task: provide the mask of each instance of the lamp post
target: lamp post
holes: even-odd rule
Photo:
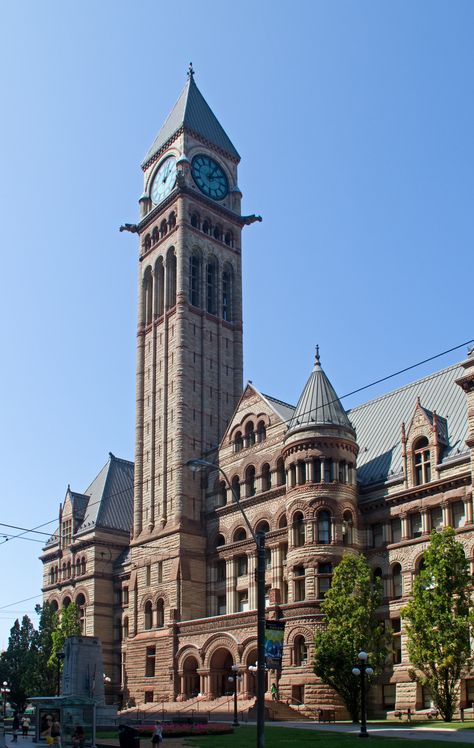
[[[241,676],[238,674],[239,670],[239,665],[235,664],[231,666],[232,674],[228,678],[229,682],[233,682],[234,711],[233,720],[233,726],[239,726],[238,718],[237,701],[237,681],[241,680]]]
[[[224,478],[227,485],[230,489],[234,500],[242,515],[251,536],[256,545],[257,561],[256,579],[257,583],[257,655],[258,659],[257,668],[257,748],[265,748],[265,736],[264,732],[265,720],[265,707],[264,703],[265,695],[265,533],[255,533],[244,510],[241,505],[239,496],[233,487],[225,471],[217,464],[202,458],[190,459],[185,465],[195,472],[207,468],[217,470]]]
[[[1,689],[3,704],[3,720],[5,724],[6,712],[6,704],[7,696],[10,692],[7,681],[3,681]]]
[[[360,676],[361,708],[361,726],[359,734],[359,738],[368,738],[369,736],[367,731],[366,716],[366,681],[365,677],[373,674],[373,668],[367,663],[368,655],[364,650],[358,653],[359,666],[352,669],[352,673],[356,676]]]

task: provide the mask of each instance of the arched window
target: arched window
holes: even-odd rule
[[[403,591],[402,578],[402,574],[401,565],[397,562],[392,568],[392,574],[393,596],[394,598],[398,598],[402,597]]]
[[[286,474],[285,469],[284,462],[282,458],[277,459],[277,485],[280,486],[285,485],[286,481]]]
[[[190,258],[189,281],[189,300],[192,305],[197,307],[200,306],[200,258],[194,253]]]
[[[373,578],[374,584],[376,583],[380,584],[380,588],[383,592],[383,579],[382,568],[378,567],[374,569],[373,574]],[[377,579],[378,580],[380,581],[377,583]]]
[[[51,567],[49,573],[49,583],[52,584],[54,583],[54,569],[55,568]]]
[[[223,535],[222,534],[218,534],[216,540],[216,548],[221,546],[224,545],[225,545],[225,539]]]
[[[170,231],[175,228],[176,224],[176,213],[173,211],[172,211],[168,219],[168,226]]]
[[[150,630],[152,627],[152,617],[153,613],[152,609],[152,605],[151,601],[147,601],[145,605],[144,614],[144,626],[145,630]]]
[[[211,225],[207,218],[203,222],[202,227],[202,231],[206,234],[210,234],[211,232]]]
[[[169,249],[167,256],[166,264],[167,284],[167,308],[173,308],[176,304],[176,257],[174,249]]]
[[[159,230],[157,226],[156,225],[153,229],[152,234],[152,242],[155,243],[159,240]]]
[[[320,544],[331,544],[331,515],[327,510],[323,510],[318,513],[317,520],[317,542]]]
[[[306,664],[307,656],[307,646],[303,636],[296,636],[294,642],[294,663],[297,667]]]
[[[67,563],[67,578],[70,579],[71,577],[71,563],[69,560]]]
[[[123,627],[122,631],[123,639],[124,639],[128,638],[129,634],[129,620],[127,616],[125,616],[123,620]]]
[[[254,496],[256,492],[255,469],[253,465],[247,467],[245,475],[246,491],[246,498]]]
[[[55,566],[54,571],[54,581],[55,583],[58,582],[59,576],[59,567],[57,566]]]
[[[195,228],[199,228],[200,224],[199,214],[197,213],[193,213],[191,217],[191,226]]]
[[[59,608],[58,604],[56,600],[54,600],[50,602],[50,605],[53,612],[57,613]]]
[[[75,572],[76,576],[79,576],[81,573],[81,562],[79,558],[77,558],[75,564]]]
[[[63,608],[67,608],[70,604],[71,602],[71,598],[69,597],[65,597],[63,601],[62,606]]]
[[[86,572],[86,558],[84,557],[82,557],[81,562],[81,574],[85,574]]]
[[[220,225],[216,225],[214,228],[213,233],[214,238],[221,241],[222,239],[222,228]]]
[[[353,541],[353,518],[352,513],[347,509],[343,514],[342,530],[343,540],[343,545],[352,545]]]
[[[213,259],[207,262],[206,307],[208,313],[214,315],[217,313],[217,262]]]
[[[167,222],[165,219],[163,219],[160,225],[160,236],[163,237],[167,234],[168,227]]]
[[[155,265],[155,312],[157,316],[163,315],[164,307],[164,272],[163,259],[159,257]]]
[[[250,447],[254,445],[255,443],[255,437],[254,426],[252,422],[248,422],[246,425],[245,430],[245,447]]]
[[[227,265],[224,269],[222,275],[222,318],[226,321],[232,321],[232,317],[233,313],[232,309],[233,279],[232,268]]]
[[[431,467],[429,443],[427,437],[421,437],[413,444],[414,456],[414,469],[415,485],[421,485],[431,481]]]
[[[160,598],[157,603],[156,614],[157,612],[157,627],[161,629],[164,625],[164,603],[163,599]]]
[[[84,594],[80,593],[76,598],[75,602],[77,607],[78,613],[78,620],[80,628],[81,634],[85,633],[86,608],[86,603]]]
[[[67,576],[66,575],[67,570],[67,566],[65,562],[62,565],[62,579],[63,581],[66,580]]]
[[[241,451],[243,447],[243,443],[242,434],[239,430],[235,435],[234,442],[234,452],[239,452]]]
[[[299,547],[304,545],[305,541],[305,527],[303,514],[297,511],[293,517],[293,541],[295,546]]]
[[[232,479],[231,483],[232,489],[232,498],[234,502],[236,498],[240,500],[241,495],[240,486],[240,481],[238,476],[234,476]]]
[[[287,526],[287,518],[286,514],[283,514],[280,518],[278,523],[278,527],[279,529],[286,528]]]
[[[262,491],[267,491],[271,489],[271,473],[269,464],[265,463],[262,467]]]
[[[247,536],[246,534],[246,530],[244,528],[240,527],[235,531],[233,539],[234,542],[239,542],[245,540]]]
[[[266,429],[265,424],[263,421],[259,421],[259,422],[257,426],[257,441],[258,443],[263,442],[266,438]]]
[[[219,493],[218,504],[219,506],[223,506],[226,504],[227,500],[227,485],[225,481],[220,481],[219,486]]]
[[[143,321],[146,326],[152,322],[153,294],[153,280],[150,267],[147,267],[144,277],[143,288]]]
[[[266,534],[270,532],[270,528],[269,523],[265,520],[261,520],[257,525],[255,530],[256,534],[258,533],[262,533]]]
[[[144,245],[145,251],[148,251],[151,247],[151,238],[150,234],[147,234],[145,237]]]
[[[225,234],[224,238],[225,244],[229,246],[233,246],[233,235],[231,231],[226,231]]]

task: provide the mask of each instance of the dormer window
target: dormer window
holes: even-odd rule
[[[71,543],[72,539],[72,519],[62,521],[62,547],[64,548],[68,547]]]
[[[422,485],[431,481],[431,459],[428,439],[426,437],[422,437],[414,443],[414,469],[415,485]]]

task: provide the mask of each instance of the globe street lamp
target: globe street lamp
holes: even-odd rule
[[[235,664],[231,666],[232,674],[228,678],[229,682],[233,682],[234,709],[233,726],[239,726],[238,718],[237,705],[237,681],[241,681],[241,677],[238,673],[239,669],[239,665]]]
[[[3,681],[1,689],[3,704],[3,718],[5,724],[6,712],[6,704],[7,696],[10,692],[7,681]]]
[[[352,669],[353,675],[360,676],[361,709],[361,726],[359,734],[359,737],[364,738],[368,738],[369,736],[367,731],[366,716],[366,682],[365,675],[369,676],[373,674],[373,668],[367,663],[368,655],[364,650],[358,653],[359,666]]]
[[[257,586],[257,655],[258,659],[257,668],[257,748],[265,748],[265,742],[264,728],[265,722],[265,708],[264,704],[265,694],[265,534],[261,532],[255,533],[244,510],[241,505],[240,498],[231,483],[225,471],[217,464],[202,458],[190,459],[185,465],[195,472],[207,468],[218,471],[224,478],[227,485],[231,491],[233,498],[241,513],[251,536],[256,545],[257,559],[257,570],[256,574]]]

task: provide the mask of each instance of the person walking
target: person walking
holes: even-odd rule
[[[152,737],[152,746],[154,746],[162,742],[163,741],[163,737],[161,725],[159,722],[155,722],[154,731]]]
[[[53,740],[53,744],[59,748],[61,748],[61,728],[59,718],[55,716],[52,723],[51,728],[51,737]]]
[[[18,714],[15,710],[12,723],[12,733],[13,737],[12,742],[16,743],[18,739],[18,732],[20,725],[19,716],[18,718]]]
[[[273,683],[271,687],[271,694],[272,700],[276,701],[277,699],[277,688],[275,683]]]
[[[25,713],[22,717],[21,721],[22,735],[24,737],[28,737],[30,723],[30,719]]]

